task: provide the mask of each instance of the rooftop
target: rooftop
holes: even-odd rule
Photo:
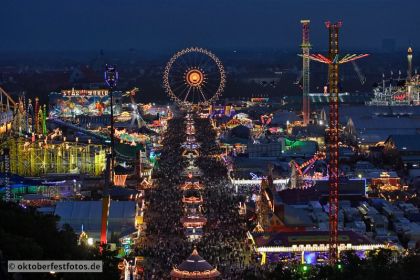
[[[329,231],[302,231],[298,232],[265,232],[261,233],[253,232],[252,235],[255,241],[257,247],[291,247],[294,245],[298,246],[301,245],[325,244],[329,244]],[[360,234],[353,231],[339,231],[339,237],[338,242],[346,244],[350,243],[353,245],[364,245],[372,243],[368,238]]]
[[[396,135],[394,134],[389,136],[385,143],[389,143],[393,145],[398,151],[420,151],[420,134],[406,135]]]
[[[79,232],[83,224],[83,226],[85,231],[94,236],[99,234],[101,227],[102,201],[61,201],[57,203],[54,214],[60,217],[59,225],[68,224],[74,229],[76,233]],[[134,228],[136,209],[136,203],[133,201],[111,201],[109,210],[108,229],[109,232],[123,232],[125,229]]]
[[[173,268],[171,275],[173,279],[211,279],[220,276],[220,272],[215,268],[211,265],[199,255],[196,249],[194,249],[191,255],[177,267]]]

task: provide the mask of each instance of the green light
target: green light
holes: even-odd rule
[[[304,265],[302,269],[303,269],[304,272],[308,271],[308,266]]]
[[[338,264],[337,266],[340,271],[343,267],[342,266],[342,265],[343,264]]]
[[[300,150],[301,148],[305,146],[305,142],[304,141],[296,140],[291,140],[287,138],[285,138],[285,142],[286,150],[296,149]]]

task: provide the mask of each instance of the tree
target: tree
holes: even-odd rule
[[[77,236],[69,225],[64,225],[62,229],[58,229],[58,217],[51,215],[43,215],[30,208],[25,209],[15,203],[10,203],[0,202],[0,279],[62,279],[66,280],[71,279],[83,280],[98,279],[98,273],[64,273],[50,274],[46,273],[22,274],[8,274],[6,266],[8,260],[103,260],[103,272],[100,277],[102,279],[118,279],[117,259],[115,257],[115,253],[105,249],[100,255],[98,248],[86,246],[79,246],[77,243]]]

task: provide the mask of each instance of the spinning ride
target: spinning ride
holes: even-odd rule
[[[179,51],[170,59],[165,68],[163,79],[163,84],[166,91],[171,98],[181,107],[186,107],[207,106],[217,99],[223,91],[225,86],[225,71],[221,62],[214,54],[207,50],[202,48],[193,47]]]

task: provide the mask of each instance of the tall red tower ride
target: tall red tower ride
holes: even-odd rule
[[[339,29],[343,26],[341,22],[333,24],[326,22],[326,26],[329,30],[329,58],[331,62],[328,64],[329,88],[329,124],[328,137],[329,161],[329,185],[330,189],[329,196],[329,227],[330,233],[329,252],[330,262],[335,263],[338,259],[338,198],[339,176],[339,149],[338,145],[339,139],[339,112],[338,107],[339,83],[339,64],[337,60],[339,51]]]
[[[339,56],[339,31],[342,25],[342,21],[335,23],[326,22],[326,26],[329,31],[329,53],[327,58],[319,53],[307,56],[312,60],[320,62],[328,65],[329,99],[329,124],[327,142],[329,157],[329,185],[330,189],[329,194],[329,228],[330,232],[329,249],[329,258],[330,264],[334,264],[339,260],[338,239],[338,207],[339,185],[339,105],[339,65],[368,56],[368,54],[347,54],[341,58]]]
[[[303,61],[302,70],[302,84],[303,98],[302,102],[303,124],[308,125],[310,117],[310,103],[309,96],[310,74],[310,61],[309,54],[311,46],[309,39],[309,26],[310,20],[301,20],[302,28],[302,42],[301,46],[302,50],[302,63]]]

